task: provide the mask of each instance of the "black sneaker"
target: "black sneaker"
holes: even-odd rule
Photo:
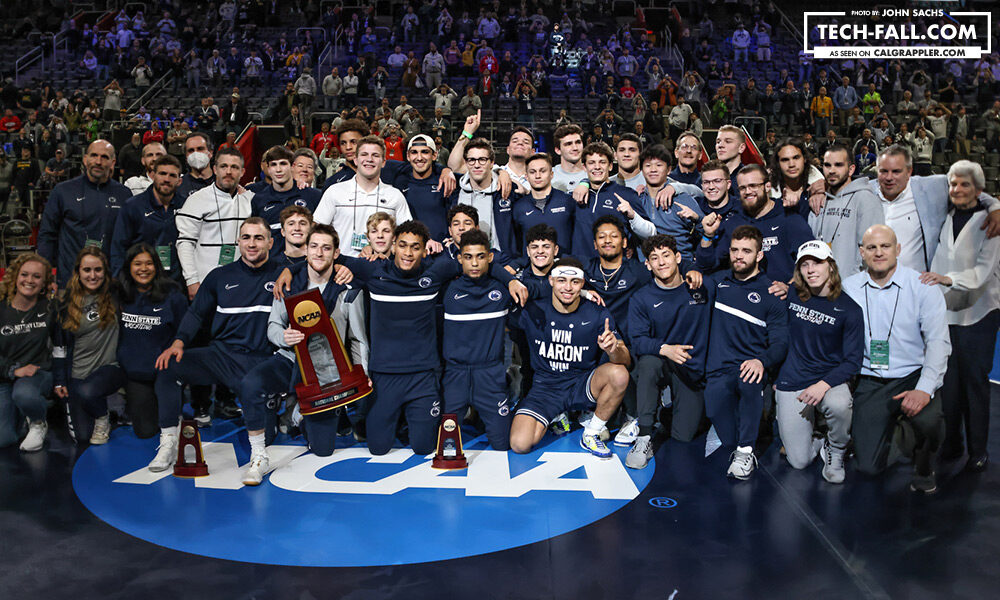
[[[928,474],[922,475],[916,472],[914,474],[910,486],[911,491],[928,495],[935,494],[938,490],[935,473],[934,471],[930,471]]]
[[[206,428],[211,426],[212,418],[207,407],[197,407],[195,410],[194,418],[199,428]]]
[[[216,401],[214,408],[214,415],[219,418],[226,419],[234,419],[242,416],[242,409],[233,401]]]

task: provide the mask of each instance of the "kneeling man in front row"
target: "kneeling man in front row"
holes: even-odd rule
[[[524,330],[530,350],[530,361],[535,373],[533,384],[528,394],[519,404],[511,427],[510,446],[517,453],[528,453],[542,439],[551,420],[562,412],[572,410],[594,410],[594,415],[585,428],[581,440],[581,446],[598,457],[611,458],[611,452],[600,438],[601,431],[620,405],[629,382],[628,366],[631,360],[629,351],[617,334],[614,320],[606,307],[587,302],[581,303],[581,292],[585,279],[582,263],[571,257],[557,261],[548,275],[552,290],[551,297],[529,302],[519,317],[519,326]]]

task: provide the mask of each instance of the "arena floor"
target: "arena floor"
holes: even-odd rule
[[[470,439],[466,446],[476,473],[429,474],[421,458],[404,451],[375,463],[339,449],[340,462],[320,464],[287,441],[276,451],[288,465],[286,474],[257,488],[241,488],[236,465],[246,463],[246,443],[233,423],[221,423],[203,433],[214,479],[208,484],[168,477],[155,481],[140,472],[155,450],[155,440],[137,440],[126,430],[116,430],[109,445],[77,452],[64,432],[54,428],[44,452],[24,456],[15,447],[0,450],[0,598],[232,598],[236,599],[389,598],[617,599],[756,598],[984,598],[992,595],[1000,578],[1000,471],[995,463],[983,474],[957,473],[963,462],[943,465],[940,494],[926,499],[908,493],[909,467],[899,466],[884,478],[866,479],[849,470],[846,485],[832,486],[822,481],[818,464],[804,472],[793,471],[779,455],[777,441],[761,457],[759,470],[751,482],[733,482],[723,477],[728,457],[721,451],[704,458],[704,436],[689,444],[665,442],[647,471],[626,473],[616,458],[599,465],[576,456],[573,437],[546,439],[538,452],[521,458],[477,451],[482,442]],[[994,419],[992,455],[1000,459],[1000,429]],[[498,475],[486,468],[507,462],[509,471]],[[313,564],[366,565],[333,567],[295,566]],[[1000,401],[1000,386],[993,386],[993,403]]]

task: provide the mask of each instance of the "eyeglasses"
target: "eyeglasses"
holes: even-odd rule
[[[712,187],[719,186],[723,184],[723,183],[728,180],[721,178],[715,179],[710,180],[702,179],[702,186]]]
[[[751,190],[755,191],[764,187],[765,183],[757,183],[755,184],[748,184],[739,186],[738,189],[741,192]]]
[[[484,165],[490,162],[491,159],[488,157],[480,157],[478,158],[466,158],[465,161],[468,164],[482,164]]]

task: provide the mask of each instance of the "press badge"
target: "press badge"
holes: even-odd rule
[[[872,339],[870,345],[870,368],[874,370],[884,370],[889,368],[889,341]]]
[[[156,251],[159,259],[164,269],[169,271],[171,268],[171,246],[156,245]]]
[[[225,244],[221,247],[220,252],[219,265],[222,266],[229,264],[233,262],[235,258],[235,244]]]
[[[353,250],[360,251],[369,244],[366,234],[358,233],[353,233],[351,239],[351,247]]]

